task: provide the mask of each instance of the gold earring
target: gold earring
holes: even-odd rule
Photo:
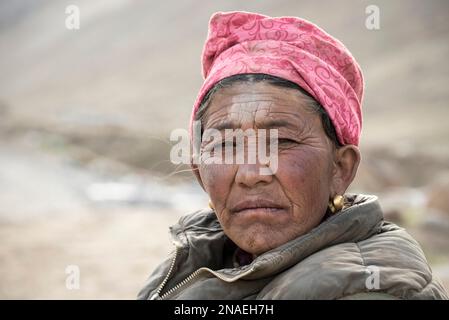
[[[208,204],[210,208],[210,209],[215,210],[214,206],[211,200],[209,200]]]
[[[344,206],[344,197],[341,195],[336,195],[336,197],[335,195],[331,201],[330,200],[328,206],[331,212],[334,213],[335,213],[342,210]]]

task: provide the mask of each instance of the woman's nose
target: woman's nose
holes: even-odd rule
[[[235,182],[239,185],[245,187],[250,188],[254,187],[259,184],[268,184],[273,180],[272,175],[263,174],[267,171],[263,170],[265,166],[260,164],[239,164],[235,178]]]

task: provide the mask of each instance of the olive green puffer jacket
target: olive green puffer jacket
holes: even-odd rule
[[[354,195],[352,205],[326,220],[308,233],[259,256],[248,265],[236,267],[229,263],[232,252],[228,239],[224,233],[213,211],[207,209],[182,217],[178,224],[170,228],[176,250],[169,258],[156,268],[139,294],[137,299],[448,299],[447,292],[434,276],[418,243],[403,229],[391,223],[384,221],[381,209],[375,196]]]

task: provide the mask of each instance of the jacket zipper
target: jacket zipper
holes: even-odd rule
[[[201,268],[195,271],[182,281],[172,288],[165,293],[161,296],[158,297],[162,300],[164,299],[194,279],[202,270]]]
[[[167,273],[167,274],[159,286],[155,294],[151,296],[151,300],[161,299],[162,298],[160,295],[162,290],[168,281],[173,271],[176,260],[178,255],[179,249],[176,245],[174,256],[172,260],[171,264]]]
[[[254,268],[251,268],[240,274],[232,278],[225,277],[217,272],[205,267],[200,268],[192,273],[187,277],[172,288],[170,289],[162,295],[161,294],[162,291],[172,274],[179,251],[179,247],[176,247],[173,259],[170,266],[166,276],[162,282],[159,286],[155,294],[152,295],[150,299],[153,300],[162,300],[166,298],[190,282],[194,279],[203,271],[207,271],[211,273],[218,278],[226,282],[232,282],[252,272]]]

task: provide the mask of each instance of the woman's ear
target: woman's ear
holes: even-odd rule
[[[346,145],[339,148],[335,150],[335,165],[333,179],[332,183],[333,187],[333,192],[336,194],[343,195],[353,180],[356,174],[360,161],[361,157],[360,152],[357,146],[351,145]]]

